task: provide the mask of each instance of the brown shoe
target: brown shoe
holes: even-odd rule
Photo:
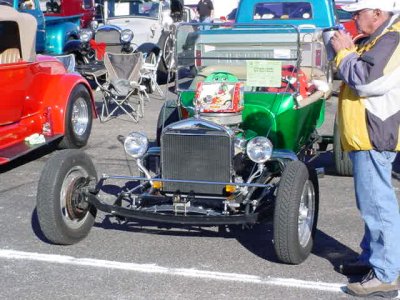
[[[375,296],[387,298],[393,298],[397,297],[398,293],[399,285],[397,279],[390,283],[385,283],[380,281],[376,276],[372,269],[362,280],[361,282],[350,283],[347,285],[346,292],[351,295],[359,297],[371,297]]]
[[[365,275],[371,270],[371,266],[368,264],[361,261],[357,259],[349,261],[343,263],[338,266],[337,271],[342,274],[345,275]]]

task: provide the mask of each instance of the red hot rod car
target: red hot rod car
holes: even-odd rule
[[[0,127],[0,166],[43,145],[53,142],[58,142],[61,148],[78,148],[86,145],[91,131],[92,119],[95,115],[93,96],[88,83],[79,75],[67,72],[63,64],[54,57],[42,56],[36,56],[35,50],[36,20],[31,15],[20,13],[8,6],[0,5]]]

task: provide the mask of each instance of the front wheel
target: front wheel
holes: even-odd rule
[[[58,152],[49,159],[44,168],[39,181],[37,196],[37,212],[40,227],[45,237],[50,241],[57,244],[70,245],[78,242],[87,236],[94,223],[97,211],[95,207],[89,204],[83,191],[88,185],[90,180],[97,180],[97,175],[93,164],[89,156],[80,150],[72,149],[74,150],[65,150]]]
[[[282,174],[278,187],[274,212],[273,227],[275,252],[280,260],[285,263],[292,264],[300,264],[308,257],[311,252],[317,224],[319,197],[319,190],[317,174],[315,170],[307,167],[305,164],[299,161],[292,161],[287,164]]]
[[[68,100],[64,122],[65,130],[63,138],[59,144],[59,148],[65,149],[78,148],[85,146],[89,138],[91,131],[93,115],[91,99],[89,92],[83,85],[77,85],[72,91]]]

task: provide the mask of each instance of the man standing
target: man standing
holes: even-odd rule
[[[399,288],[398,279],[400,268],[400,220],[399,207],[391,181],[392,163],[400,146],[400,21],[399,16],[392,13],[395,5],[393,0],[359,0],[358,2],[341,7],[345,10],[351,12],[359,31],[367,36],[366,40],[356,47],[347,33],[339,30],[331,39],[332,46],[336,52],[335,62],[343,83],[339,97],[338,120],[343,150],[348,151],[353,165],[354,182],[357,205],[365,224],[365,230],[361,245],[362,251],[357,262],[341,265],[344,274],[368,272],[360,282],[347,284],[347,292],[352,295],[363,297],[373,296],[396,297]]]
[[[200,0],[197,5],[197,12],[199,16],[199,21],[202,22],[211,22],[212,17],[213,19],[214,8],[212,0]]]
[[[183,14],[184,8],[184,0],[171,0],[170,9],[171,7],[171,16],[175,22],[178,22],[182,21]]]

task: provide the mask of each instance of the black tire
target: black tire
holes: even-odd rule
[[[347,152],[342,150],[342,147],[340,139],[340,134],[339,129],[337,125],[337,122],[335,120],[334,129],[334,140],[333,145],[334,161],[335,165],[336,173],[341,176],[352,176],[353,174],[352,168],[352,163]]]
[[[157,123],[156,140],[158,146],[160,146],[161,133],[162,133],[163,128],[167,126],[180,120],[181,120],[181,117],[178,106],[177,107],[176,101],[172,100],[169,100],[165,101],[160,110]]]
[[[275,252],[280,261],[290,264],[300,264],[308,257],[312,249],[317,224],[319,200],[319,190],[317,174],[314,169],[307,168],[305,164],[299,161],[291,161],[286,166],[282,174],[278,188],[274,212],[273,228]]]
[[[159,40],[158,44],[162,52],[162,58],[159,64],[158,69],[158,79],[160,84],[164,84],[168,82],[167,81],[172,79],[173,78],[168,78],[169,76],[170,68],[173,67],[173,61],[174,57],[173,48],[173,39],[170,32],[165,32],[167,33],[163,33]]]
[[[91,131],[92,125],[93,113],[91,99],[89,92],[83,85],[77,85],[72,91],[69,97],[65,117],[65,131],[63,139],[60,142],[58,146],[62,149],[68,149],[81,148],[87,144]]]
[[[59,151],[47,161],[42,173],[38,184],[37,201],[37,213],[40,227],[45,237],[50,241],[57,244],[68,245],[73,244],[78,242],[87,236],[95,221],[97,210],[94,206],[88,204],[86,208],[77,207],[73,200],[78,186],[83,184],[83,180],[88,176],[97,180],[96,170],[89,156],[80,150],[73,149]]]

